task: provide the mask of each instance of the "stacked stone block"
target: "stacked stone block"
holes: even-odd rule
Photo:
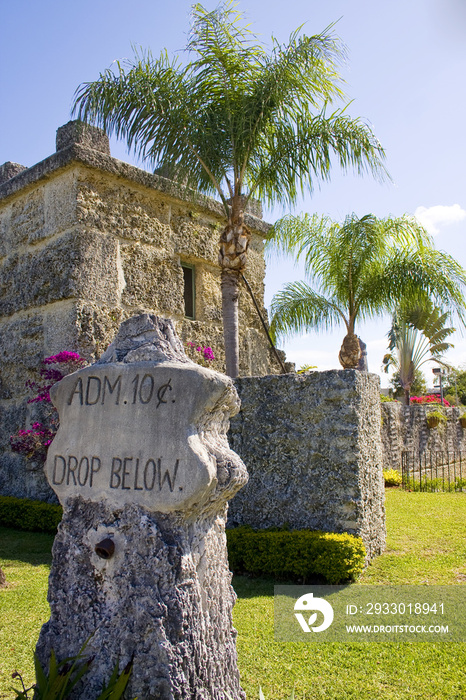
[[[382,436],[384,469],[395,469],[401,471],[402,453],[407,452],[411,455],[421,456],[426,455],[429,460],[429,455],[439,452],[452,455],[459,452],[466,453],[466,431],[459,422],[459,417],[462,413],[461,409],[454,407],[444,409],[447,422],[435,428],[429,429],[426,419],[426,414],[435,407],[427,405],[415,405],[405,406],[398,402],[382,403]]]
[[[249,525],[255,528],[284,527],[349,533],[360,536],[364,541],[368,560],[381,553],[385,545],[384,484],[382,470],[381,420],[378,376],[354,370],[331,370],[333,371],[237,379],[236,385],[241,401],[241,412],[231,420],[230,444],[248,466],[249,483],[230,503],[229,526]]]
[[[57,152],[29,169],[11,162],[0,167],[0,494],[45,498],[52,497],[40,471],[33,474],[22,458],[9,450],[9,436],[17,430],[29,426],[36,417],[35,407],[27,404],[26,380],[37,380],[41,359],[64,350],[77,351],[91,361],[98,358],[114,337],[121,321],[137,313],[148,312],[173,319],[181,338],[212,347],[216,358],[213,369],[224,370],[223,328],[221,319],[220,272],[217,261],[218,240],[224,219],[219,202],[189,192],[166,178],[146,172],[110,157],[108,139],[102,131],[73,121],[57,130]],[[244,289],[240,302],[240,323],[241,373],[245,375],[278,372],[252,302]],[[262,308],[264,274],[263,240],[269,227],[263,220],[247,214],[247,224],[253,232],[247,277]],[[196,319],[184,318],[182,262],[196,267]]]

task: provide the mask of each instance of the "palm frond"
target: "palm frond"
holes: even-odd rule
[[[358,120],[351,120],[342,109],[326,116],[326,108],[334,100],[342,97],[338,67],[346,51],[330,26],[320,34],[308,37],[295,30],[287,44],[274,43],[269,53],[244,23],[231,0],[209,12],[199,4],[193,6],[193,21],[187,45],[187,54],[195,58],[185,65],[178,59],[170,59],[165,51],[156,59],[148,52],[135,52],[134,61],[117,62],[94,82],[83,83],[76,92],[73,113],[83,120],[93,123],[126,140],[129,148],[156,168],[165,165],[191,186],[208,194],[217,193],[223,201],[228,215],[227,198],[242,194],[280,202],[293,202],[304,187],[312,190],[317,180],[329,178],[332,160],[343,168],[353,167],[359,172],[382,173],[384,153],[369,127]]]
[[[330,300],[344,312],[349,324],[379,316],[382,312],[392,312],[395,305],[402,302],[411,312],[421,304],[426,312],[417,322],[433,344],[443,342],[453,330],[444,328],[448,312],[454,310],[462,319],[466,302],[464,295],[466,273],[452,257],[434,248],[432,238],[410,217],[380,219],[370,214],[359,218],[354,214],[347,216],[343,222],[334,222],[327,217],[306,214],[298,216],[289,215],[276,222],[269,235],[266,245],[267,254],[287,255],[304,262],[306,276],[318,294]],[[389,335],[391,351],[395,349],[397,328],[402,319],[399,312]],[[432,317],[433,306],[429,298],[448,309]],[[430,318],[429,333],[425,326],[426,318]],[[409,343],[416,343],[412,331]],[[295,329],[302,330],[302,324]]]
[[[409,389],[414,380],[415,372],[421,368],[425,363],[432,361],[445,365],[444,355],[453,345],[445,341],[456,329],[444,326],[450,314],[433,307],[429,302],[426,307],[416,307],[411,309],[404,304],[395,312],[390,330],[388,334],[390,355],[385,356],[383,363],[386,372],[391,365],[399,371],[400,382],[405,389]]]
[[[395,250],[387,262],[385,279],[386,293],[394,298],[405,299],[405,303],[416,305],[422,296],[431,298],[434,303],[456,313],[461,323],[465,321],[464,312],[466,301],[464,295],[464,288],[466,284],[466,272],[452,256],[432,248],[417,249],[412,246],[402,249]]]
[[[278,293],[273,298],[271,308],[272,317],[271,326],[271,333],[273,338],[284,337],[292,333],[305,331],[317,328],[332,328],[335,324],[343,322],[347,327],[348,321],[343,312],[336,303],[317,293],[304,282],[289,283]]]
[[[278,220],[269,231],[265,245],[265,249],[268,255],[275,254],[294,257],[297,262],[302,256],[313,243],[316,249],[327,239],[334,224],[329,217],[316,214],[310,215],[306,213],[297,216],[290,214]]]
[[[326,117],[325,110],[313,115],[308,107],[303,107],[299,120],[295,121],[281,117],[263,131],[261,145],[251,160],[248,182],[250,190],[254,192],[256,197],[270,202],[275,201],[285,205],[294,204],[299,194],[312,193],[317,183],[329,180],[333,166],[337,165],[345,171],[352,168],[359,174],[369,172],[381,179],[388,176],[382,162],[385,156],[382,148],[369,126],[358,119],[352,119],[341,111]]]
[[[201,94],[192,90],[192,75],[189,67],[182,67],[177,58],[170,60],[164,51],[157,60],[148,52],[136,58],[135,62],[116,63],[113,68],[102,73],[97,81],[83,84],[76,93],[73,112],[80,119],[96,124],[109,133],[125,139],[128,145],[138,156],[151,162],[154,167],[165,165],[173,166],[174,170],[182,168],[183,174],[190,173],[190,179],[204,191],[212,192],[218,189],[203,165],[191,140],[193,129],[196,133],[196,139],[207,140],[215,132],[211,124],[201,119]],[[225,139],[217,138],[217,159],[221,159],[225,149]],[[218,171],[213,174],[218,178]]]
[[[383,358],[382,363],[382,368],[387,374],[392,367],[397,370],[399,369],[399,365],[397,356],[388,352]]]

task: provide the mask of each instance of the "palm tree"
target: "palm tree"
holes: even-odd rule
[[[244,210],[251,197],[271,203],[292,204],[304,189],[312,190],[316,181],[330,179],[332,161],[345,170],[351,167],[360,173],[367,171],[384,178],[383,150],[369,127],[358,119],[351,119],[342,108],[328,113],[328,105],[343,97],[337,65],[344,56],[344,50],[330,27],[320,34],[310,37],[294,32],[285,46],[275,40],[269,53],[243,23],[231,0],[210,13],[197,3],[193,8],[193,22],[186,49],[195,57],[184,66],[175,56],[171,61],[165,51],[157,60],[149,52],[136,54],[134,59],[106,70],[96,81],[82,84],[76,92],[73,111],[78,117],[126,139],[129,148],[156,168],[163,166],[186,186],[207,194],[215,194],[221,199],[227,223],[220,237],[220,254],[223,318],[227,373],[237,377],[239,366],[238,326],[238,300],[240,280],[246,266],[250,232],[244,222]]]
[[[275,337],[316,328],[329,328],[343,323],[347,332],[339,356],[343,368],[356,368],[360,355],[359,340],[355,333],[356,322],[375,317],[392,309],[400,299],[421,300],[427,295],[446,307],[454,309],[462,317],[465,304],[463,288],[466,283],[466,273],[452,257],[435,249],[431,237],[410,217],[377,219],[373,214],[359,218],[354,214],[347,217],[343,223],[333,222],[327,217],[305,215],[301,216],[288,216],[276,222],[267,245],[280,252],[304,260],[306,274],[315,287],[301,281],[288,284],[272,300],[272,332]]]
[[[399,374],[399,381],[404,390],[404,401],[407,406],[410,402],[410,392],[416,373],[426,362],[434,361],[447,367],[443,355],[449,348],[454,346],[445,339],[455,332],[454,328],[444,326],[450,314],[442,313],[440,308],[418,307],[408,311],[399,307],[394,314],[392,325],[388,335],[390,353],[383,358],[383,368],[386,373],[392,366]]]
[[[414,379],[410,389],[410,395],[414,394],[418,396],[423,396],[427,394],[428,390],[426,378],[422,370],[419,369],[414,371]],[[394,400],[401,397],[404,402],[405,391],[400,382],[400,371],[395,371],[390,380]],[[382,365],[382,369],[384,369],[384,365]]]

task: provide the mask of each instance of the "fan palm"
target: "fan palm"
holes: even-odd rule
[[[407,311],[399,307],[394,315],[392,325],[388,335],[390,353],[383,358],[383,368],[387,373],[392,366],[399,374],[399,381],[404,391],[405,404],[409,405],[411,387],[414,381],[416,372],[427,362],[434,361],[447,367],[443,355],[448,349],[455,346],[445,340],[455,332],[454,328],[444,326],[450,314],[441,312],[439,308],[427,308],[417,307]]]
[[[303,281],[288,284],[272,300],[272,333],[276,336],[313,329],[329,328],[343,323],[347,332],[338,358],[345,369],[357,367],[360,355],[359,343],[355,331],[356,322],[366,320],[392,310],[400,299],[416,300],[432,296],[439,303],[456,311],[462,319],[465,302],[463,291],[466,280],[466,273],[452,257],[435,249],[431,237],[410,217],[377,219],[373,214],[359,218],[354,214],[347,217],[343,223],[334,222],[327,217],[305,215],[301,216],[288,216],[275,223],[267,245],[280,253],[294,256],[296,260],[303,259],[306,273],[313,286]]]
[[[285,204],[293,203],[304,189],[311,191],[316,181],[329,179],[332,160],[345,170],[351,167],[361,173],[367,170],[384,177],[383,150],[369,127],[357,119],[351,119],[342,108],[328,114],[328,105],[342,97],[338,64],[344,56],[344,50],[330,27],[321,34],[310,37],[294,32],[285,46],[274,40],[270,53],[242,23],[242,18],[231,1],[209,13],[198,3],[193,8],[193,21],[187,47],[195,59],[185,64],[163,52],[158,59],[148,53],[136,54],[134,60],[107,70],[95,81],[81,85],[77,90],[73,111],[81,119],[96,124],[126,140],[129,147],[156,168],[161,166],[186,185],[204,193],[217,195],[222,203],[227,223],[221,235],[219,261],[221,268],[223,319],[227,373],[236,377],[239,369],[238,330],[238,300],[240,280],[246,265],[250,233],[244,222],[244,210],[250,198]]]

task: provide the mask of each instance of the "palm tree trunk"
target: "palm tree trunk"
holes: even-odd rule
[[[240,277],[245,268],[247,260],[247,252],[251,236],[249,231],[243,222],[243,198],[239,194],[231,199],[231,207],[229,221],[222,233],[220,240],[219,263],[222,269],[221,279],[222,299],[222,314],[224,335],[226,366],[226,374],[235,379],[239,374],[239,339],[238,306]]]
[[[221,277],[222,307],[223,326],[226,364],[226,374],[235,379],[239,374],[239,334],[238,311],[239,287],[239,274],[230,270],[223,269]]]
[[[355,333],[355,315],[350,312],[348,320],[346,323],[347,329],[347,334],[344,338],[339,354],[339,359],[340,363],[344,369],[357,369],[359,361],[361,357],[361,348],[358,336]]]
[[[410,405],[410,390],[409,388],[405,388],[404,391],[404,404],[408,406]]]
[[[339,359],[340,363],[344,369],[357,369],[361,353],[358,337],[353,332],[349,332],[344,338],[339,355]]]

